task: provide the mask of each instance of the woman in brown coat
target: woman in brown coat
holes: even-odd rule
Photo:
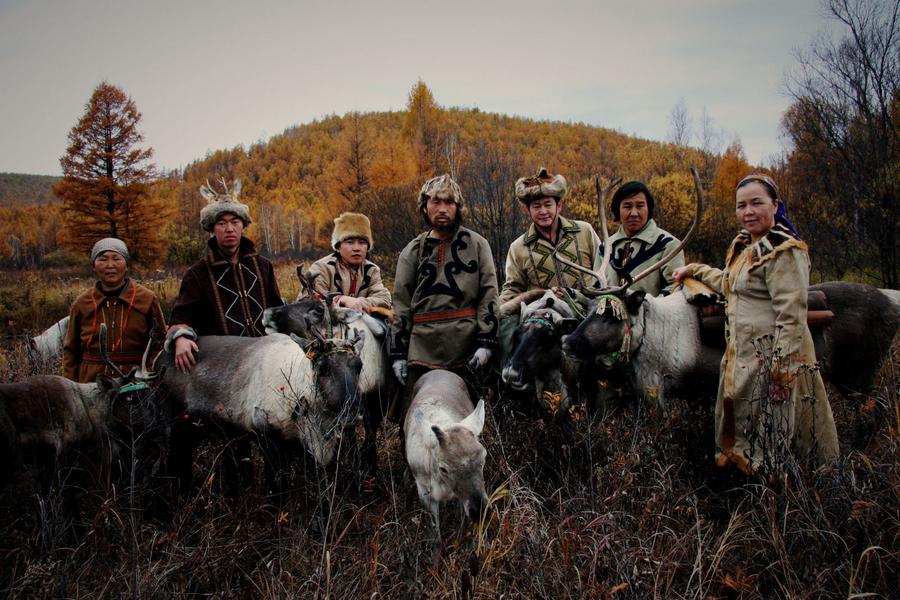
[[[693,276],[726,296],[726,350],[721,364],[719,389],[715,413],[717,464],[723,466],[732,463],[746,473],[763,472],[773,474],[784,472],[786,460],[791,456],[820,465],[836,460],[839,451],[836,429],[821,375],[817,367],[814,345],[807,323],[807,291],[809,280],[809,251],[788,219],[774,181],[766,175],[750,174],[739,183],[736,192],[736,216],[742,228],[728,250],[724,270],[694,263],[678,269],[672,274],[678,281]]]
[[[124,372],[141,363],[142,356],[151,338],[160,342],[165,338],[165,323],[160,304],[155,294],[126,276],[128,250],[124,242],[115,238],[105,238],[95,244],[91,253],[92,267],[99,281],[75,300],[70,311],[70,319],[63,347],[63,373],[66,378],[82,383],[93,383],[99,373],[111,374],[112,370],[104,363],[100,351],[99,329],[101,324],[107,325],[107,338],[106,349],[111,361]]]

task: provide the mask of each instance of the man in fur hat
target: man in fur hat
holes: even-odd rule
[[[487,367],[495,350],[498,325],[497,282],[491,249],[486,239],[462,225],[464,199],[456,182],[447,174],[427,180],[419,193],[418,207],[429,229],[414,238],[403,250],[398,259],[393,297],[396,318],[393,325],[394,345],[392,356],[394,373],[406,392],[395,396],[388,417],[401,423],[411,398],[411,393],[419,376],[432,369],[444,369],[454,371],[472,384],[466,366],[473,370]]]
[[[172,312],[166,345],[175,344],[175,366],[185,374],[193,367],[198,347],[195,340],[202,335],[231,335],[249,337],[262,336],[266,333],[261,321],[264,309],[283,304],[271,262],[258,254],[253,243],[242,234],[251,222],[248,206],[239,201],[240,181],[236,180],[233,189],[219,193],[207,186],[201,186],[201,193],[208,203],[200,212],[200,226],[210,234],[205,256],[189,268],[184,277]]]
[[[613,195],[612,204],[613,217],[620,223],[619,230],[608,239],[613,251],[607,271],[608,286],[619,286],[625,277],[632,277],[654,262],[662,258],[680,244],[680,240],[668,232],[658,227],[653,217],[655,199],[644,183],[631,181],[622,185]],[[641,290],[653,296],[668,295],[677,283],[672,275],[677,268],[685,265],[683,250],[666,264],[631,287],[632,291]]]
[[[366,257],[373,246],[373,239],[369,217],[359,213],[345,212],[335,219],[331,240],[334,252],[318,260],[311,265],[308,272],[316,291],[323,295],[336,292],[340,294],[333,299],[334,305],[367,312],[378,312],[389,311],[391,307],[391,295],[382,282],[380,268]],[[301,291],[298,300],[305,295],[305,291]]]
[[[565,219],[562,214],[568,184],[562,175],[549,173],[544,167],[535,176],[520,178],[515,185],[516,198],[531,221],[527,231],[512,243],[507,255],[505,270],[506,276],[500,296],[501,303],[510,301],[523,292],[538,289],[554,289],[560,297],[575,303],[584,309],[588,300],[576,290],[597,285],[595,279],[557,260],[553,255],[554,250],[567,259],[586,268],[599,270],[601,262],[599,253],[600,239],[588,222]],[[511,351],[511,339],[518,322],[519,312],[517,308],[514,315],[502,319],[500,338],[504,357]]]

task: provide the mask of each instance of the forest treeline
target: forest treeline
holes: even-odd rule
[[[720,264],[734,231],[733,196],[736,183],[752,169],[738,140],[719,151],[637,138],[609,129],[574,123],[540,121],[484,112],[477,109],[442,108],[422,81],[410,91],[407,111],[336,115],[295,127],[260,144],[215,152],[179,171],[164,172],[151,186],[148,200],[167,214],[161,233],[161,252],[144,262],[171,267],[186,265],[201,255],[207,235],[198,227],[198,214],[204,202],[198,190],[208,179],[215,187],[239,177],[254,220],[248,234],[267,255],[291,260],[308,259],[327,252],[332,218],[346,209],[370,214],[376,239],[373,254],[390,274],[396,254],[424,226],[414,209],[420,183],[434,174],[448,172],[459,181],[466,199],[468,223],[489,238],[501,268],[505,250],[527,225],[514,196],[514,181],[544,166],[567,177],[571,186],[564,213],[599,225],[594,176],[605,182],[614,177],[646,181],[657,200],[657,222],[677,235],[686,230],[693,215],[694,190],[689,168],[696,165],[706,188],[706,203],[701,227],[687,250],[690,258]],[[0,208],[0,265],[8,269],[28,269],[82,263],[82,256],[63,250],[66,223],[58,203],[46,203]],[[844,248],[831,248],[822,223],[833,217],[818,208],[813,198],[793,194],[791,163],[785,160],[766,170],[776,175],[798,228],[813,240],[814,256],[821,277],[844,277],[853,265]],[[706,140],[712,144],[722,139],[719,134]],[[866,278],[861,271],[851,275]]]

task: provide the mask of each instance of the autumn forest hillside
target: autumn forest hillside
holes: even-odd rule
[[[723,132],[707,120],[696,136],[682,136],[681,143],[645,140],[610,129],[578,123],[540,121],[471,109],[443,108],[421,80],[410,89],[405,111],[338,114],[288,129],[266,141],[249,146],[216,151],[178,171],[160,173],[138,200],[163,220],[140,238],[138,257],[144,267],[185,265],[200,256],[206,237],[197,224],[203,202],[198,189],[208,180],[217,186],[239,177],[243,184],[242,199],[250,205],[254,222],[247,233],[267,255],[287,260],[310,259],[327,251],[332,219],[346,209],[370,214],[376,239],[373,256],[391,274],[395,255],[423,225],[415,211],[415,197],[424,179],[448,171],[459,182],[467,201],[467,223],[490,239],[499,267],[509,244],[526,226],[513,194],[515,180],[544,166],[567,177],[571,188],[564,213],[599,224],[594,176],[604,182],[616,177],[645,181],[657,198],[657,222],[677,235],[682,235],[692,218],[694,193],[689,167],[697,166],[705,188],[706,206],[700,230],[688,248],[689,258],[720,263],[735,229],[732,203],[735,184],[751,170],[737,139],[725,146]],[[767,166],[780,182],[794,220],[818,254],[813,269],[814,280],[845,277],[878,281],[878,258],[855,238],[859,251],[834,243],[847,234],[842,215],[830,215],[819,197],[794,181],[804,164],[795,153]],[[32,204],[24,193],[18,202],[0,202],[0,267],[13,269],[82,264],[85,242],[72,239],[58,204]],[[789,113],[783,127],[791,127]]]

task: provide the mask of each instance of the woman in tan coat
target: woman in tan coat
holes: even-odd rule
[[[729,247],[724,270],[694,263],[677,269],[673,274],[677,282],[692,276],[725,295],[727,302],[726,350],[721,364],[719,388],[715,412],[717,463],[721,467],[732,463],[748,474],[761,471],[770,474],[782,473],[790,456],[819,465],[830,463],[838,457],[838,443],[835,425],[821,375],[817,367],[813,342],[807,323],[807,291],[809,280],[808,249],[788,219],[774,181],[766,175],[750,174],[739,183],[736,192],[736,214],[741,230]]]
[[[63,374],[67,378],[80,383],[93,383],[99,373],[112,374],[112,370],[105,364],[100,353],[99,329],[101,324],[107,324],[106,350],[111,361],[124,372],[140,365],[143,353],[152,337],[161,344],[165,337],[166,326],[159,301],[153,292],[125,276],[129,251],[123,241],[115,238],[105,238],[95,243],[91,255],[93,270],[98,279],[97,283],[76,299],[70,310],[70,319],[63,347]]]

